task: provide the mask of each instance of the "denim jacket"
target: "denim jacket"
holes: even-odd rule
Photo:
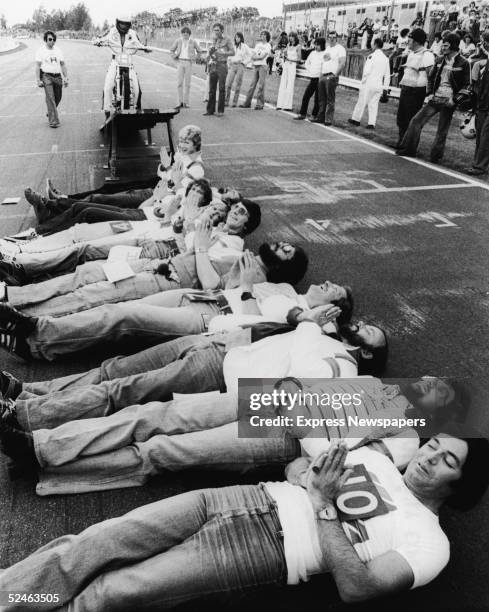
[[[462,89],[468,87],[470,83],[470,66],[468,61],[459,54],[457,54],[454,59],[452,68],[449,76],[450,84],[455,94]],[[445,55],[436,59],[435,63],[428,75],[427,94],[428,95],[434,94],[440,84],[442,73],[446,60]]]

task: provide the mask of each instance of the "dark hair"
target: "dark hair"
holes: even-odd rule
[[[353,312],[354,303],[353,298],[352,289],[348,286],[344,286],[346,293],[346,297],[336,300],[332,300],[331,303],[335,305],[341,309],[341,312],[337,318],[336,321],[339,326],[344,325],[350,322]]]
[[[319,37],[315,39],[314,44],[319,45],[322,52],[323,51],[325,50],[326,42],[324,37]]]
[[[219,28],[222,33],[224,30],[224,26],[220,23],[216,23],[213,25],[213,29],[217,27]]]
[[[382,39],[380,38],[375,38],[373,42],[373,45],[377,46],[380,49],[382,49],[384,44]]]
[[[408,36],[410,38],[415,42],[423,46],[427,39],[427,35],[425,31],[420,28],[417,28],[410,32]]]
[[[266,30],[262,30],[260,33],[260,35],[265,34],[267,42],[270,42],[270,32],[269,32]]]
[[[55,33],[52,31],[46,31],[43,36],[44,41],[47,42],[47,39],[50,35],[53,39],[55,43],[57,39],[57,38]]]
[[[237,31],[234,36],[234,42],[236,45],[236,38],[239,38],[240,41],[238,46],[242,46],[240,45],[245,42],[244,36],[242,32],[238,31]]]
[[[292,36],[295,40],[294,46],[296,46],[300,44],[300,41],[297,33],[293,31],[288,34],[288,37],[290,37]]]
[[[404,38],[405,37],[407,36],[410,30],[408,29],[410,28],[403,28],[400,32],[400,36]]]
[[[294,255],[291,259],[277,262],[270,267],[267,267],[266,277],[268,282],[275,283],[288,283],[294,285],[298,283],[304,276],[307,270],[309,258],[303,248],[293,245],[295,249]]]
[[[368,375],[378,377],[382,375],[386,367],[389,352],[388,339],[386,331],[378,326],[375,326],[379,328],[384,335],[385,343],[383,346],[377,347],[364,346],[372,355],[368,358],[364,357],[360,351],[358,355],[358,371],[360,375]]]
[[[246,199],[242,199],[241,202],[246,208],[248,212],[249,218],[245,226],[244,231],[245,235],[251,234],[260,224],[261,220],[261,210],[260,206],[256,203],[250,200]]]
[[[182,34],[185,33],[191,34],[191,31],[189,27],[187,26],[183,26],[185,27],[182,27],[180,31]]]
[[[328,31],[327,36],[330,37],[328,36],[333,36],[338,37],[338,33],[334,30],[330,30],[332,31]]]
[[[442,36],[440,32],[438,32],[434,34],[434,39],[438,38],[440,41],[442,38]]]
[[[467,457],[461,469],[461,478],[450,484],[453,492],[446,500],[448,506],[465,511],[475,506],[484,494],[489,484],[489,472],[486,468],[489,463],[489,440],[476,431],[456,423],[447,423],[441,429],[439,433],[443,433],[466,442],[468,446],[468,452]]]
[[[212,189],[209,181],[204,178],[200,178],[192,181],[188,184],[185,192],[185,196],[187,196],[193,186],[199,186],[203,190],[202,198],[202,202],[199,207],[207,206],[211,201],[213,197]]]
[[[459,49],[460,42],[460,38],[457,34],[453,33],[449,33],[451,34],[447,34],[443,39],[443,42],[449,43],[450,46],[450,50],[455,51]]]

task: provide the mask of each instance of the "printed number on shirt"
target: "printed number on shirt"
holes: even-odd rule
[[[345,484],[336,500],[336,504],[341,522],[362,519],[367,519],[386,514],[397,509],[384,489],[379,484],[375,475],[367,471],[366,467],[362,464],[358,464],[354,466],[352,474]]]

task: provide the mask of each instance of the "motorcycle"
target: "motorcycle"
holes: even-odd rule
[[[147,53],[152,51],[144,46],[136,39],[127,39],[122,48],[119,40],[103,40],[97,39],[92,43],[96,46],[107,46],[112,50],[113,58],[106,77],[106,83],[104,87],[104,97],[109,94],[111,95],[111,111],[107,111],[107,105],[104,99],[104,108],[107,117],[112,112],[118,112],[128,114],[135,113],[141,109],[141,91],[137,74],[132,61],[132,56],[141,50]]]

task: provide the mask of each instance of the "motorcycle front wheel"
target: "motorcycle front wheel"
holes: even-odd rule
[[[129,70],[126,69],[121,72],[121,94],[122,110],[129,110],[130,108],[131,87],[129,75]]]

